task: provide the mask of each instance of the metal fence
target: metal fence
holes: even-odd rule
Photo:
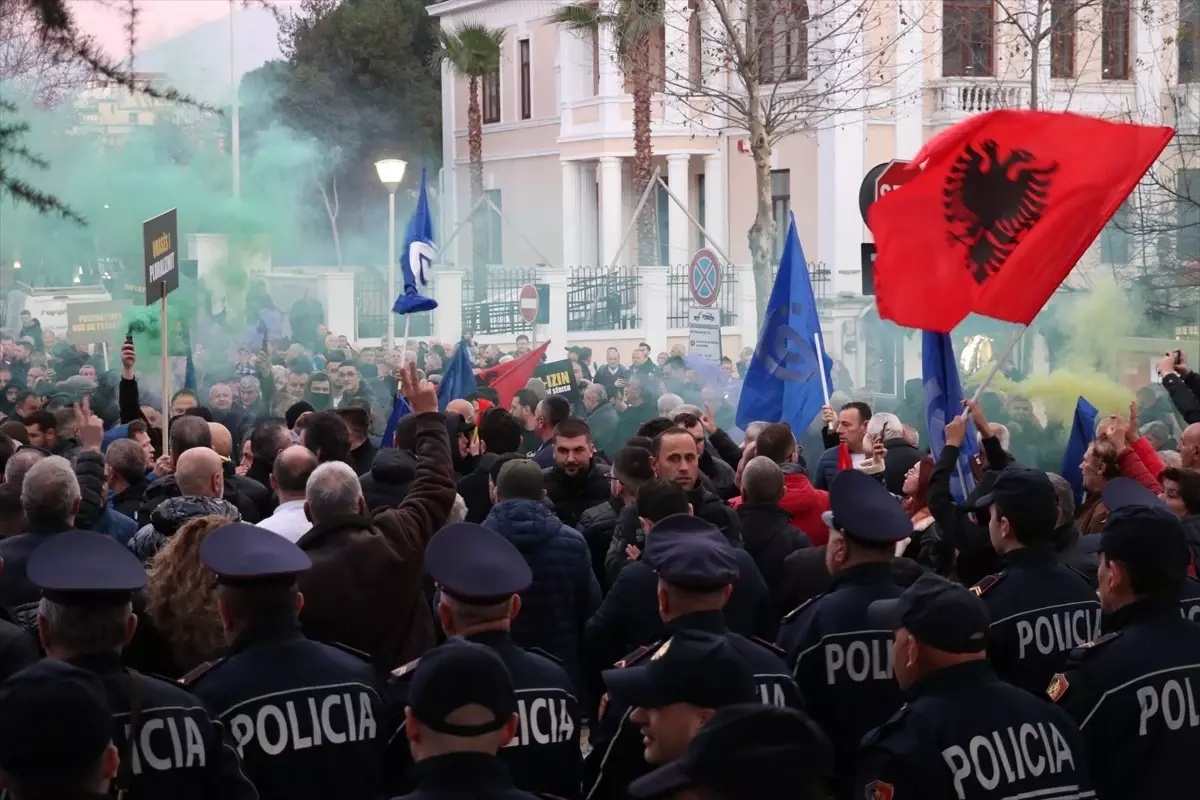
[[[371,338],[382,337],[386,334],[388,318],[395,299],[389,295],[386,276],[374,269],[369,268],[355,273],[355,291],[358,316],[358,338]],[[412,314],[409,330],[410,336],[430,336],[432,329],[432,314],[428,313]],[[397,340],[403,334],[404,320],[398,317],[396,327]]]
[[[690,292],[689,279],[690,265],[671,265],[668,270],[668,291],[669,297],[668,320],[668,328],[688,328],[690,319],[690,310],[695,304]],[[716,307],[720,312],[720,326],[728,326],[737,325],[737,269],[727,266],[721,270],[721,282]]]
[[[622,330],[640,327],[641,323],[638,306],[638,297],[641,284],[640,276],[635,268],[580,267],[573,270],[568,279],[567,298],[567,315],[568,331],[589,331]]]
[[[826,300],[832,287],[831,271],[825,265],[824,261],[809,261],[807,266],[815,299],[819,301]],[[772,269],[772,280],[776,277],[780,268],[776,263]]]
[[[507,267],[493,266],[488,268],[487,300],[475,301],[474,275],[469,268],[464,272],[462,294],[462,330],[480,335],[529,333],[531,326],[520,314],[519,294],[523,285],[536,282],[536,267]]]

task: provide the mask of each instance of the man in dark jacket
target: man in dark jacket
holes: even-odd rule
[[[546,495],[560,521],[567,526],[578,529],[580,519],[584,512],[609,497],[611,492],[607,467],[597,461],[593,454],[591,433],[588,424],[580,420],[572,419],[557,425],[552,441],[554,465],[543,471]]]
[[[791,524],[792,515],[778,504],[785,491],[783,470],[767,456],[759,456],[749,460],[744,469],[742,479],[742,502],[737,509],[746,549],[754,559],[770,593],[777,615],[781,617],[792,609],[784,607],[783,590],[783,562],[792,552],[812,546],[809,538],[800,530]]]
[[[289,430],[282,424],[271,420],[257,424],[250,435],[252,463],[245,477],[254,481],[269,492],[271,488],[271,476],[276,457],[285,449],[293,444]]]
[[[625,508],[634,509],[637,492],[642,485],[654,477],[650,452],[642,447],[628,446],[617,452],[610,474],[612,495],[609,499],[590,508],[581,516],[578,528],[587,542],[592,556],[593,570],[605,594],[610,585],[605,568],[605,557],[612,543],[619,518]]]
[[[368,510],[373,511],[385,508],[395,508],[407,496],[416,472],[417,460],[410,451],[396,448],[379,449],[368,472],[360,476],[360,483]]]
[[[458,493],[463,499],[467,508],[466,522],[482,523],[492,508],[489,481],[489,476],[494,466],[503,454],[516,454],[521,447],[523,430],[520,422],[511,414],[499,408],[490,408],[479,416],[477,427],[480,454],[477,461],[477,467],[472,473],[460,479],[457,484]]]
[[[829,448],[820,456],[810,475],[814,488],[828,490],[833,478],[838,473],[838,455],[840,444],[846,443],[855,465],[869,455],[864,445],[868,425],[872,413],[869,405],[863,402],[851,402],[842,406],[837,415],[836,428],[840,443]]]
[[[571,404],[564,398],[557,395],[550,395],[539,401],[535,415],[535,431],[542,444],[531,457],[541,468],[547,468],[553,466],[553,446],[554,432],[557,426],[571,418]]]
[[[623,442],[618,436],[619,421],[618,414],[610,402],[606,388],[599,384],[591,384],[583,391],[583,404],[588,413],[586,419],[596,448],[610,459]]]
[[[513,640],[520,646],[544,650],[561,661],[577,690],[582,692],[584,687],[581,665],[583,626],[600,604],[600,589],[592,570],[586,542],[577,531],[562,524],[541,501],[545,490],[542,471],[527,460],[516,459],[503,465],[493,486],[495,504],[483,525],[499,532],[519,549],[528,562],[533,573],[533,584],[522,595],[522,612],[512,625]]]
[[[139,444],[131,439],[118,439],[109,445],[105,453],[105,459],[109,489],[112,493],[111,503],[115,511],[133,520],[145,492],[150,482],[146,475],[148,467],[145,449]]]
[[[350,449],[349,457],[351,465],[357,474],[363,475],[370,471],[379,448],[370,440],[370,411],[359,403],[348,405],[348,399],[343,395],[343,402],[336,412],[346,423],[349,431]]]
[[[617,348],[609,347],[606,352],[606,364],[596,369],[594,377],[594,382],[604,387],[610,396],[616,395],[615,389],[622,389],[630,376],[630,369],[620,364],[620,354]]]
[[[418,382],[415,364],[409,364],[401,375],[402,390],[411,408],[416,469],[410,490],[400,504],[370,514],[357,477],[349,466],[340,462],[323,463],[310,477],[306,494],[306,512],[315,526],[296,543],[311,557],[312,567],[299,576],[299,588],[306,599],[300,617],[305,634],[323,642],[338,642],[370,654],[377,668],[391,670],[416,658],[436,643],[432,613],[423,590],[423,554],[428,541],[447,519],[455,498],[448,438],[433,385]]]

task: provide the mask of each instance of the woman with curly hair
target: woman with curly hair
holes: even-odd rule
[[[189,520],[156,554],[151,565],[148,578],[146,612],[154,629],[150,637],[160,639],[161,663],[155,663],[157,671],[169,677],[178,678],[203,663],[218,657],[226,646],[216,598],[216,577],[199,559],[199,545],[212,531],[233,521],[229,517],[209,515]]]

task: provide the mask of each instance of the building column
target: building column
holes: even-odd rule
[[[439,245],[442,237],[447,237],[457,224],[459,218],[457,172],[455,157],[456,140],[454,133],[456,115],[455,110],[455,89],[457,78],[450,69],[448,61],[443,61],[441,71],[442,103],[442,118],[444,122],[442,133],[442,147],[443,179],[440,186],[444,193],[440,199],[440,216],[441,227]],[[460,264],[458,239],[451,244],[449,252],[438,252],[439,263],[449,263]]]
[[[434,274],[433,295],[438,302],[438,306],[433,313],[433,335],[446,342],[457,342],[462,336],[462,296],[464,277],[464,271],[457,265],[439,266]]]
[[[726,253],[730,252],[726,228],[728,217],[728,212],[725,196],[725,159],[722,150],[718,149],[716,153],[706,155],[704,159],[705,175],[705,216],[704,225],[709,239],[722,251]]]
[[[601,243],[600,262],[606,264],[610,263],[615,259],[619,261],[621,254],[617,252],[623,232],[624,223],[622,165],[622,159],[614,156],[603,156],[599,160],[600,206],[600,239]]]
[[[689,174],[690,154],[668,154],[666,158],[668,163],[668,184],[672,193],[682,201],[685,207],[668,198],[668,259],[670,264],[685,264],[690,260],[689,233],[691,222],[687,214],[690,194],[689,187]]]
[[[668,333],[669,303],[668,266],[643,266],[638,269],[641,280],[639,295],[639,313],[644,340],[657,346],[661,343],[665,344]]]
[[[568,324],[567,317],[569,272],[567,268],[555,267],[539,270],[538,278],[549,286],[549,324],[540,328],[551,342],[547,352],[547,359],[551,361],[564,359],[568,357],[565,349],[568,344]]]
[[[568,104],[577,99],[579,92],[579,66],[575,62],[574,55],[575,41],[577,34],[561,26],[558,32],[558,42],[555,65],[558,89],[557,93],[559,105]]]
[[[924,124],[923,117],[924,103],[923,92],[924,88],[923,33],[921,25],[923,0],[900,0],[898,11],[899,17],[898,24],[903,23],[895,49],[895,120],[895,148],[894,157],[900,159],[912,159],[924,143]]]
[[[597,192],[597,165],[593,162],[580,162],[580,219],[579,228],[581,239],[581,263],[590,266],[607,266],[598,252],[599,207]]]
[[[562,171],[562,236],[563,248],[561,265],[568,269],[579,266],[582,260],[580,229],[580,170],[579,163],[575,161],[561,161]]]
[[[1164,12],[1170,18],[1160,22],[1145,19],[1146,15],[1138,10],[1140,4],[1135,4],[1131,14],[1131,22],[1134,31],[1133,50],[1130,54],[1132,65],[1132,75],[1135,86],[1135,107],[1141,124],[1152,125],[1163,125],[1164,121],[1162,108],[1167,87],[1165,74],[1162,70],[1155,67],[1161,59],[1161,53],[1166,48],[1165,33],[1170,23],[1174,21],[1173,31],[1178,29],[1177,9]],[[1164,9],[1177,4],[1163,4]],[[1137,68],[1139,64],[1150,67]]]

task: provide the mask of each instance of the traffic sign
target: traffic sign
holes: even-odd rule
[[[533,283],[528,283],[522,286],[519,296],[519,304],[520,314],[527,323],[533,324],[537,318],[540,302],[537,288]]]
[[[911,162],[904,160],[892,160],[878,165],[868,171],[860,187],[859,200],[860,211],[864,222],[867,222],[868,209],[872,204],[889,191],[896,189],[908,182],[914,176],[907,173],[907,167]]]
[[[692,257],[689,270],[689,287],[692,297],[699,305],[707,307],[715,304],[719,296],[722,281],[720,264],[717,255],[710,249],[700,249]]]

